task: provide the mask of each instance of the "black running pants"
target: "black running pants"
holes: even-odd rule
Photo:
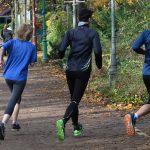
[[[66,71],[66,76],[69,89],[71,97],[71,101],[69,105],[66,110],[64,117],[64,122],[66,123],[71,117],[72,119],[73,125],[78,125],[78,117],[79,113],[78,106],[80,102],[85,90],[88,83],[90,77],[90,73],[91,71],[80,72]]]
[[[11,92],[11,95],[5,110],[5,114],[9,114],[11,116],[13,112],[14,108],[17,103],[20,104],[21,100],[21,96],[26,84],[26,81],[18,81],[10,80],[6,80],[6,84],[7,84]]]
[[[149,95],[148,100],[146,103],[146,104],[150,104],[150,75],[143,75],[143,80],[146,87],[147,91]]]

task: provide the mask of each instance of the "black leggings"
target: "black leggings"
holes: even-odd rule
[[[72,119],[73,125],[78,125],[78,115],[79,113],[78,106],[80,102],[85,90],[89,80],[90,76],[90,71],[82,72],[76,72],[66,71],[66,76],[69,89],[71,97],[71,102],[67,108],[64,116],[64,122],[67,123],[67,122],[71,117]]]
[[[146,103],[146,104],[150,104],[150,75],[143,75],[143,80],[146,87],[147,91],[149,95],[148,100]]]
[[[5,114],[9,114],[11,116],[13,112],[14,108],[17,103],[20,104],[21,100],[21,96],[26,84],[26,81],[18,81],[10,80],[6,80],[6,82],[11,92],[11,95],[5,110]]]

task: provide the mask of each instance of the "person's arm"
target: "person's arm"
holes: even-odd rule
[[[97,68],[100,69],[102,68],[102,49],[99,36],[97,32],[96,32],[94,37],[93,40],[93,47],[95,56],[95,60]]]
[[[30,65],[32,68],[37,60],[37,55],[36,48],[33,44],[33,50],[31,56]]]
[[[30,63],[30,66],[33,67],[34,67],[34,64],[36,63]]]
[[[1,30],[1,35],[2,39],[4,39],[3,30]]]
[[[4,49],[4,54],[9,53],[12,49],[12,48],[14,41],[12,40],[10,40],[2,44],[2,46]]]
[[[136,53],[145,55],[145,50],[142,48],[141,47],[144,43],[145,40],[144,37],[145,32],[142,32],[139,36],[134,42],[132,46],[132,48]]]
[[[4,64],[4,60],[3,57],[4,59],[4,54],[7,50],[11,51],[11,48],[13,44],[13,40],[10,40],[5,43],[3,43],[2,47],[0,49],[0,65],[2,68]]]
[[[63,38],[58,51],[58,55],[61,60],[63,57],[64,57],[66,49],[69,45],[70,43],[70,38],[69,31],[67,31],[64,37],[65,38]]]
[[[2,46],[0,49],[0,66],[3,67],[4,63],[4,57],[3,59],[4,55],[4,48]]]

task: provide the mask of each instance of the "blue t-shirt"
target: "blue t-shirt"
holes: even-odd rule
[[[143,67],[143,75],[150,75],[150,30],[146,30],[142,32],[139,36],[134,42],[132,46],[132,48],[135,52],[139,53],[139,52],[142,48],[143,44],[145,47],[145,57]]]
[[[17,80],[21,81],[23,80],[27,80],[28,69],[28,65],[32,63],[36,62],[37,57],[36,53],[36,49],[34,45],[31,42],[27,41],[22,41],[18,39],[12,39],[14,40],[10,40],[2,45],[5,51],[9,51],[9,54],[6,63],[4,67],[4,71],[3,76],[5,79],[13,80]]]

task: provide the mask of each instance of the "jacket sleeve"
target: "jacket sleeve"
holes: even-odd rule
[[[102,68],[102,49],[99,36],[97,32],[96,32],[93,39],[93,47],[95,56],[95,60],[97,68],[100,69]]]
[[[134,42],[132,46],[132,48],[136,53],[145,55],[145,50],[144,50],[140,47],[144,44],[145,40],[145,37],[144,39],[145,35],[144,37],[145,33],[146,32],[142,32],[139,36]]]
[[[65,54],[65,52],[67,48],[70,44],[70,37],[69,32],[68,30],[64,36],[64,38],[63,38],[58,50],[58,55],[61,60],[64,56]]]

